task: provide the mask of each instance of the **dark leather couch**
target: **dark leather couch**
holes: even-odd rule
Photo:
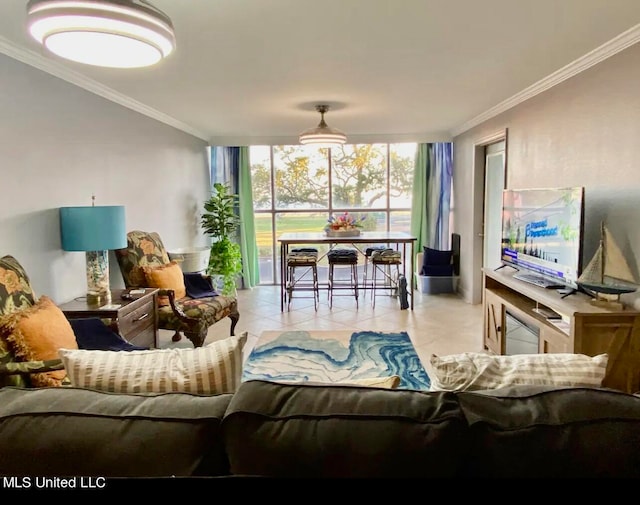
[[[74,388],[27,389],[7,387],[0,390],[0,476],[196,477],[249,476],[321,478],[522,478],[574,477],[585,478],[640,478],[640,397],[608,389],[519,387],[487,392],[426,392],[312,384],[290,385],[249,380],[241,385],[236,393],[213,396],[172,393],[155,395],[117,394]]]

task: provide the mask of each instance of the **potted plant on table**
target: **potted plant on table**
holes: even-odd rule
[[[211,245],[207,274],[220,279],[222,284],[221,293],[225,295],[231,295],[235,293],[237,279],[242,270],[242,260],[240,247],[238,243],[234,241],[234,235],[240,224],[239,218],[236,212],[238,201],[238,195],[231,193],[228,185],[220,183],[215,183],[212,195],[204,204],[205,211],[202,215],[201,225],[205,233],[214,239]]]

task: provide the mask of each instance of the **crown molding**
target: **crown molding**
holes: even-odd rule
[[[220,142],[222,138],[211,138],[203,132],[172,117],[148,106],[63,66],[59,63],[34,52],[20,47],[0,35],[0,51],[8,56],[82,88],[97,95],[208,142],[215,143]],[[553,87],[626,49],[640,41],[640,23],[590,52],[499,104],[454,129],[447,135],[441,136],[453,138],[488,120]]]
[[[447,131],[433,131],[431,132],[409,134],[351,134],[347,135],[347,144],[402,143],[450,142],[453,140]],[[210,146],[235,146],[268,145],[276,146],[285,145],[300,145],[298,136],[239,136],[214,136],[209,139]]]
[[[640,23],[590,52],[513,96],[456,128],[451,131],[451,136],[455,137],[480,124],[551,88],[609,58],[640,41]]]
[[[202,132],[172,117],[120,93],[91,79],[65,67],[56,61],[48,59],[32,51],[19,47],[0,35],[0,52],[14,59],[43,71],[111,101],[199,138],[208,142],[208,136]]]

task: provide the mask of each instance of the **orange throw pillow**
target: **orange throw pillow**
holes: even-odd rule
[[[162,289],[170,289],[174,290],[176,299],[182,298],[186,296],[186,291],[183,273],[179,265],[176,261],[171,261],[170,263],[159,266],[145,266],[141,267],[145,275],[148,287],[152,287]],[[169,300],[167,296],[158,297],[158,304],[162,306],[169,305]]]
[[[74,332],[69,322],[60,309],[51,299],[42,295],[35,305],[23,309],[0,318],[0,333],[9,345],[17,360],[24,361],[34,361],[59,359],[59,349],[78,349]],[[30,375],[31,384],[36,387],[60,387],[66,376],[66,370],[51,371]]]

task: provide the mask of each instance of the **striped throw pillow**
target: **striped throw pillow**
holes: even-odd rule
[[[608,360],[608,354],[597,355],[593,357],[581,354],[562,353],[554,354],[495,355],[484,353],[467,352],[462,354],[443,356],[431,355],[431,390],[437,391],[486,390],[518,385],[528,385],[601,387],[606,371]]]
[[[247,339],[247,332],[239,336],[233,336],[199,348],[179,349],[158,349],[139,351],[106,351],[61,349],[59,353],[71,382],[73,386],[120,393],[146,393],[183,392],[202,394],[218,394],[235,392],[240,383],[242,371],[242,351]]]

